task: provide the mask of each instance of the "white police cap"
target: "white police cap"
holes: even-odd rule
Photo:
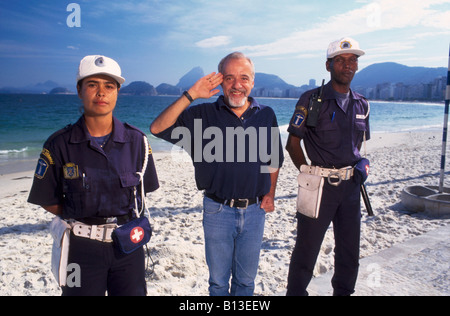
[[[362,56],[366,54],[364,51],[360,49],[360,47],[359,43],[355,40],[349,37],[345,37],[340,40],[330,43],[327,53],[327,57],[328,59],[333,58],[339,55],[346,54],[354,54],[358,56]]]
[[[110,58],[104,56],[98,55],[91,55],[83,58],[80,63],[78,72],[77,77],[77,82],[88,77],[95,75],[106,75],[114,79],[121,85],[126,81],[122,76],[121,69],[118,63],[114,60]]]

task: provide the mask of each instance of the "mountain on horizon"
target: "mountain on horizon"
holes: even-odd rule
[[[175,86],[183,90],[187,90],[193,86],[198,80],[205,76],[203,69],[200,67],[195,67],[180,79],[178,84]]]
[[[7,94],[39,94],[48,93],[52,91],[53,89],[58,88],[63,88],[69,90],[67,91],[74,90],[73,88],[66,85],[61,85],[51,80],[42,83],[38,83],[34,85],[29,85],[22,87],[4,87],[0,88],[0,93]]]
[[[287,83],[282,79],[279,77],[275,75],[268,74],[262,73],[256,73],[255,76],[255,89],[267,88],[274,89],[286,90],[296,88],[296,87]]]
[[[352,87],[359,87],[368,88],[377,86],[378,84],[389,83],[403,83],[406,85],[427,84],[439,77],[447,76],[448,70],[447,68],[437,68],[415,67],[411,67],[396,63],[390,62],[385,63],[380,63],[371,65],[357,73],[352,83]]]
[[[375,87],[379,84],[388,83],[404,83],[405,85],[426,84],[433,82],[437,78],[447,76],[448,68],[442,68],[411,67],[391,62],[370,65],[357,73],[352,83],[352,87],[365,89]],[[196,81],[204,76],[204,70],[200,67],[195,67],[180,79],[176,86],[168,84],[162,84],[155,89],[152,85],[145,82],[133,82],[121,89],[121,94],[138,95],[180,95],[183,90],[187,90],[194,85]],[[261,73],[256,73],[254,93],[260,93],[263,97],[263,92],[272,91],[303,90],[308,88],[308,86],[298,87],[287,83],[277,75]],[[0,94],[37,94],[48,93],[56,88],[66,88],[71,91],[75,89],[49,80],[45,82],[20,88],[5,87],[0,89]]]
[[[120,94],[123,95],[146,96],[155,96],[158,94],[156,90],[153,86],[146,82],[141,81],[131,82],[128,86],[126,86],[120,89]]]

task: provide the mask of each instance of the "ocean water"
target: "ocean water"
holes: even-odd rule
[[[0,95],[0,173],[21,171],[23,164],[34,164],[42,149],[42,145],[48,137],[56,131],[78,120],[81,114],[80,109],[82,104],[76,95]],[[441,130],[443,125],[444,109],[444,104],[371,102],[371,129],[373,133],[392,132],[417,131],[429,129]],[[149,124],[169,105],[178,98],[174,97],[152,97],[120,96],[114,115],[121,120],[137,127],[148,134],[151,145],[154,151],[163,151],[172,149],[172,145],[158,139],[149,134]],[[258,98],[257,100],[262,104],[272,107],[276,112],[283,139],[287,138],[287,128],[297,102],[295,99],[270,99]],[[200,100],[193,104],[205,102],[205,100]]]

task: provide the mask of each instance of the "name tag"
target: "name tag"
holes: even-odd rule
[[[367,116],[358,114],[357,116],[356,114],[356,119],[362,119],[363,120],[367,118],[365,117]]]

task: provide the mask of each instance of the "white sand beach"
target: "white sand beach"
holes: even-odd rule
[[[442,139],[441,132],[416,132],[418,133],[374,134],[368,144],[368,157],[371,161],[371,173],[367,185],[376,217],[368,218],[363,205],[363,218],[361,242],[361,258],[367,258],[393,247],[399,247],[406,242],[450,224],[450,218],[431,218],[424,214],[411,214],[401,205],[400,194],[404,187],[417,184],[438,185]],[[154,274],[148,277],[148,294],[152,296],[181,296],[186,295],[203,296],[208,295],[208,271],[205,260],[202,221],[202,193],[196,190],[192,162],[174,161],[169,153],[154,153],[161,186],[158,191],[148,196],[147,203],[151,212],[154,235],[150,244],[152,257],[155,262]],[[50,271],[52,240],[48,230],[52,217],[39,207],[26,203],[34,171],[0,175],[0,296],[52,296],[61,294]],[[263,296],[281,295],[285,293],[290,256],[295,243],[296,233],[295,207],[297,190],[296,178],[298,173],[288,157],[281,172],[277,190],[276,211],[268,215],[255,294]],[[316,276],[328,274],[333,268],[333,256],[334,240],[331,228],[325,239],[315,272]],[[425,287],[421,293],[407,293],[411,295],[437,295],[439,291],[427,291]],[[388,295],[404,295],[405,291],[400,286],[397,292]],[[447,283],[446,288],[450,282],[447,274],[440,282]],[[382,284],[380,291],[373,291],[372,295],[383,295]],[[434,264],[425,258],[424,264]],[[322,286],[331,288],[329,282]],[[446,167],[450,172],[450,162]]]

